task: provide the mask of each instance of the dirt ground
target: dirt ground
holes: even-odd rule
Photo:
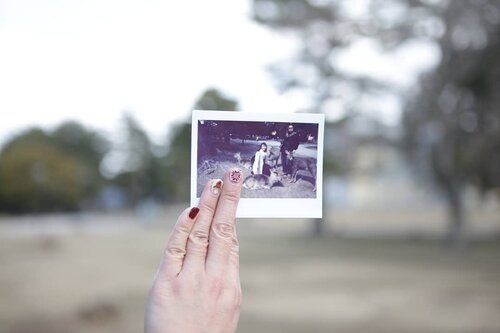
[[[241,246],[241,275],[244,298],[239,331],[243,333],[258,332],[419,332],[500,332],[500,242],[472,243],[463,251],[452,250],[437,242],[424,241],[416,242],[396,240],[351,240],[327,236],[318,239],[308,236],[309,220],[247,220],[238,221]],[[0,219],[0,333],[116,333],[142,332],[145,299],[168,233],[181,207],[172,207],[152,221],[139,221],[131,214],[103,216],[86,215],[49,217],[41,221],[34,217],[7,221]]]
[[[211,179],[218,178],[222,178],[225,172],[232,167],[240,167],[244,173],[244,178],[250,175],[251,170],[244,168],[239,164],[234,156],[235,153],[240,152],[243,159],[250,160],[257,150],[261,141],[246,140],[243,145],[240,140],[233,140],[230,146],[228,146],[218,154],[206,158],[215,162],[215,169],[210,169],[207,172],[202,160],[199,164],[203,166],[198,169],[198,175],[197,192],[199,197],[206,183]],[[243,188],[241,194],[242,198],[316,198],[316,192],[313,191],[315,183],[313,176],[308,171],[300,170],[298,176],[298,181],[292,184],[288,179],[284,179],[271,189],[264,189],[252,190]],[[316,158],[317,152],[316,145],[310,144],[301,144],[297,150],[295,156],[299,157],[309,157]],[[268,147],[279,153],[279,142],[275,141],[266,141]],[[278,165],[278,170],[281,171],[281,161]]]

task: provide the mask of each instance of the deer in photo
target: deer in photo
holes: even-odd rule
[[[291,178],[290,182],[293,183],[297,182],[297,176],[299,171],[302,170],[307,171],[311,174],[314,181],[314,185],[313,192],[317,191],[316,190],[316,176],[317,172],[316,159],[312,158],[300,157],[294,157],[292,152],[287,152],[287,159],[292,162],[292,169]]]
[[[250,170],[252,170],[252,166],[253,164],[251,160],[247,159],[243,159],[241,156],[241,152],[238,152],[234,154],[234,156],[239,164],[244,168]]]
[[[269,176],[263,174],[259,174],[251,175],[245,178],[243,182],[243,187],[250,190],[267,189],[271,189],[274,185],[278,186],[281,181],[281,177],[278,172],[272,168],[270,176]]]
[[[266,163],[271,167],[276,167],[278,163],[279,157],[280,159],[280,154],[279,150],[275,151],[277,150],[272,148],[269,150],[269,154],[266,160]]]

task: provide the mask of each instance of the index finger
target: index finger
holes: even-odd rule
[[[220,195],[213,221],[211,227],[209,239],[209,245],[206,263],[206,269],[207,273],[216,275],[224,273],[228,265],[232,247],[234,246],[235,236],[235,219],[237,207],[239,202],[243,175],[241,169],[232,169],[226,173],[224,181],[225,184]]]

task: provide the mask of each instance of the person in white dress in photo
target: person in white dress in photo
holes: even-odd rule
[[[266,143],[261,143],[260,148],[256,153],[252,168],[253,174],[265,174],[265,171],[267,171],[265,167],[266,166],[265,162],[269,154]]]

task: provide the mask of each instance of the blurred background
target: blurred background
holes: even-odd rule
[[[179,212],[188,204],[190,160],[190,110],[194,108],[243,112],[320,112],[326,114],[324,196],[323,220],[238,220],[241,243],[241,275],[244,298],[239,332],[500,332],[500,6],[496,0],[273,0],[194,2],[126,1],[0,0],[0,332],[141,332],[145,299],[167,236]]]

